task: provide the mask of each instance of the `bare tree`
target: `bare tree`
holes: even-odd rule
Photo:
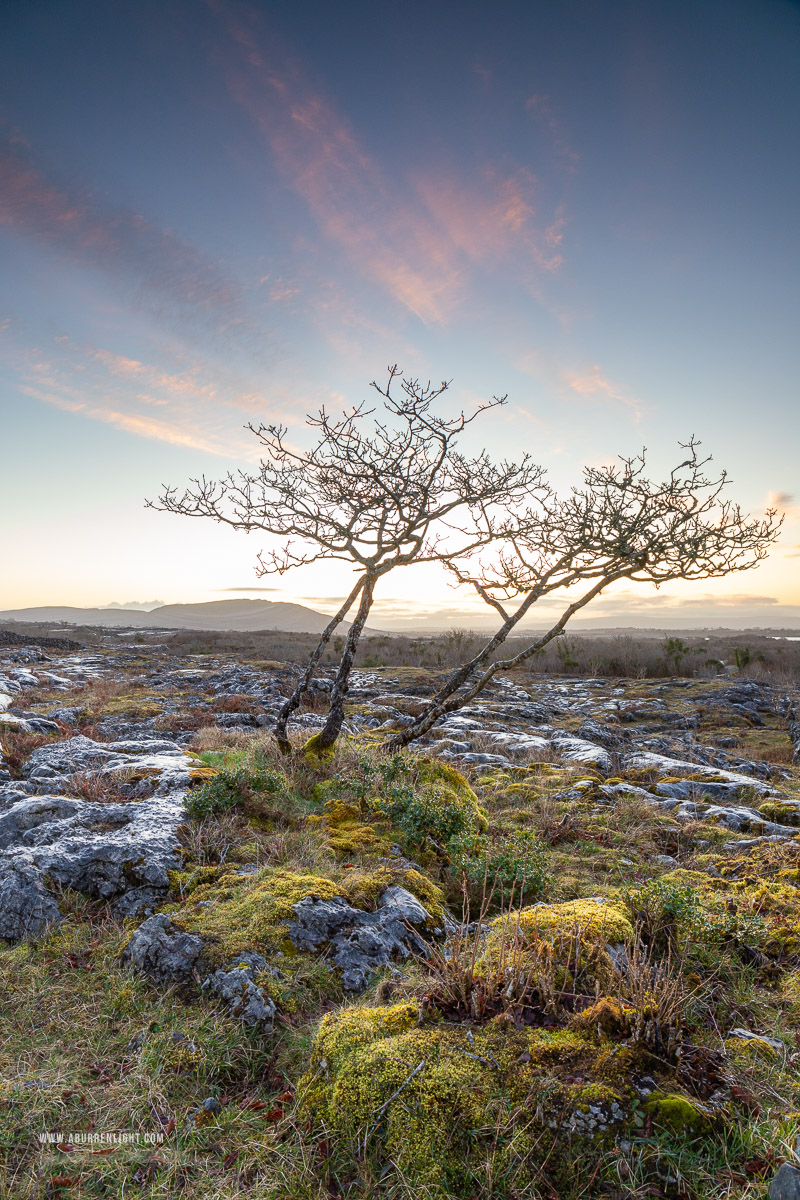
[[[723,494],[729,482],[725,471],[712,478],[705,472],[711,457],[700,458],[696,439],[680,446],[686,455],[664,482],[656,483],[645,477],[645,454],[620,460],[618,465],[585,468],[583,484],[562,500],[544,488],[505,527],[505,536],[496,552],[479,549],[470,556],[446,563],[458,583],[470,585],[501,620],[496,632],[470,660],[455,670],[417,718],[387,741],[386,749],[395,750],[426,734],[443,716],[475,698],[498,672],[521,665],[563,632],[570,618],[612,584],[624,579],[660,585],[669,581],[706,579],[756,567],[777,537],[782,522],[771,509],[763,519],[746,515]],[[561,613],[545,632],[534,638],[510,658],[496,658],[496,652],[541,599],[574,587],[581,589],[573,601],[564,600]]]
[[[476,417],[505,403],[505,397],[495,397],[466,417],[463,412],[449,420],[435,414],[434,407],[450,384],[433,385],[405,377],[396,365],[389,368],[386,386],[370,385],[381,395],[383,416],[361,404],[334,418],[323,409],[305,422],[317,435],[311,450],[299,450],[287,441],[287,429],[279,425],[248,426],[265,453],[255,473],[233,472],[221,480],[193,479],[183,492],[167,486],[152,507],[188,516],[209,518],[241,530],[262,530],[281,539],[281,545],[259,554],[257,574],[279,573],[328,559],[351,563],[357,575],[351,592],[323,632],[301,678],[279,714],[274,733],[283,750],[289,750],[288,721],[297,709],[334,631],[357,602],[331,692],[329,713],[323,729],[309,743],[319,753],[331,748],[342,728],[348,683],[358,643],[373,603],[376,585],[388,572],[413,563],[454,563],[457,558],[477,553],[505,534],[510,513],[548,492],[541,469],[526,454],[520,463],[492,462],[485,451],[471,458],[458,451],[459,436]]]

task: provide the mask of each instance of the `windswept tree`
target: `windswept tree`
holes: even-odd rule
[[[661,585],[670,581],[709,579],[756,567],[778,535],[781,523],[772,509],[762,518],[747,515],[724,495],[729,482],[725,471],[713,477],[706,473],[711,457],[700,457],[696,439],[681,447],[685,455],[663,483],[645,477],[645,454],[620,460],[617,465],[585,468],[582,484],[562,500],[543,487],[506,521],[502,541],[445,563],[458,583],[470,586],[499,617],[499,627],[476,654],[454,671],[416,719],[389,739],[385,748],[395,750],[426,734],[441,718],[473,700],[498,672],[522,665],[562,633],[571,617],[611,585],[623,580]],[[508,658],[498,657],[499,648],[543,599],[564,593],[561,612],[544,633],[532,638]]]
[[[371,384],[381,397],[380,411],[361,404],[335,418],[323,409],[305,421],[316,437],[311,449],[299,449],[287,440],[287,429],[280,425],[247,426],[259,441],[263,456],[256,471],[230,473],[222,480],[193,479],[184,491],[167,486],[152,507],[192,517],[208,518],[244,531],[260,530],[280,540],[280,544],[259,553],[257,573],[262,576],[330,560],[351,563],[356,575],[350,593],[327,625],[300,679],[278,715],[274,733],[283,750],[289,750],[288,725],[334,632],[357,602],[332,686],[327,721],[309,745],[319,754],[331,748],[342,729],[348,683],[359,640],[370,612],[378,582],[391,571],[413,564],[437,562],[446,565],[479,552],[506,535],[509,516],[547,494],[542,471],[526,454],[519,463],[493,462],[485,452],[470,457],[458,450],[459,436],[475,418],[502,405],[506,397],[494,398],[467,416],[462,412],[450,419],[438,415],[434,408],[450,384],[433,385],[406,377],[393,365],[385,385]]]

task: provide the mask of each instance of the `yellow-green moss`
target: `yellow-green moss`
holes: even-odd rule
[[[624,1005],[617,998],[599,997],[596,1002],[572,1017],[571,1024],[573,1028],[605,1035],[626,1035],[630,1024],[630,1019],[634,1010]]]
[[[434,923],[439,923],[444,915],[445,899],[443,891],[423,874],[413,868],[403,869],[387,863],[373,870],[355,869],[347,872],[340,884],[341,892],[353,906],[364,908],[374,908],[384,891],[393,884],[399,884],[413,894],[428,911]]]
[[[768,820],[776,823],[791,826],[800,826],[800,806],[772,801],[768,801],[759,805],[759,812]]]
[[[711,1113],[698,1102],[679,1095],[654,1095],[643,1106],[655,1125],[664,1128],[677,1135],[701,1136],[710,1132],[712,1125]]]
[[[359,805],[348,802],[335,796],[324,801],[322,814],[315,814],[307,818],[308,824],[317,825],[324,829],[328,842],[338,857],[345,858],[366,854],[383,855],[388,854],[392,839],[385,834],[386,823],[381,821],[370,823],[366,821]],[[331,788],[335,781],[328,781],[315,787],[315,794],[318,798]]]
[[[606,947],[633,939],[633,928],[626,910],[620,902],[589,899],[531,906],[492,921],[483,952],[476,964],[476,971],[482,975],[496,971],[511,953],[518,969],[530,955],[540,960],[542,968],[552,973],[554,986],[573,987],[581,976],[583,986],[608,985],[613,974],[613,965]],[[515,941],[521,937],[523,943],[521,947]]]
[[[307,740],[303,745],[302,752],[305,759],[311,763],[330,760],[334,757],[335,749],[333,745],[325,747],[321,746],[322,735],[322,731],[318,731]]]
[[[511,1021],[499,1019],[471,1030],[449,1024],[420,1024],[415,1005],[405,1003],[386,1008],[355,1007],[324,1018],[315,1041],[308,1072],[300,1084],[301,1114],[325,1129],[328,1135],[378,1152],[382,1161],[393,1160],[404,1175],[407,1187],[438,1196],[456,1190],[492,1156],[498,1169],[508,1172],[520,1194],[526,1194],[546,1162],[551,1182],[566,1180],[574,1167],[575,1139],[602,1140],[626,1125],[631,1089],[632,1051],[609,1042],[600,1043],[574,1030],[516,1029]],[[497,1128],[507,1130],[498,1148]]]
[[[768,1059],[777,1059],[779,1055],[777,1049],[764,1038],[758,1037],[744,1038],[735,1036],[725,1039],[725,1047],[728,1053],[737,1057],[745,1059],[759,1058]]]
[[[492,924],[489,939],[490,945],[504,937],[517,926],[526,938],[537,936],[546,940],[572,939],[578,931],[582,941],[594,944],[620,944],[633,938],[633,929],[627,908],[619,901],[590,898],[530,906],[506,917],[496,919]]]

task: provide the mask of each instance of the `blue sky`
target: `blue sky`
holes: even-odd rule
[[[782,0],[657,2],[240,4],[221,0],[33,0],[5,7],[0,26],[0,491],[4,509],[0,606],[219,599],[229,587],[276,586],[264,596],[326,606],[347,587],[347,576],[333,567],[275,581],[254,579],[256,540],[142,508],[159,486],[253,462],[255,447],[244,423],[279,418],[301,439],[305,412],[356,401],[392,361],[418,376],[453,379],[453,407],[508,392],[502,415],[472,429],[472,444],[506,456],[530,450],[562,488],[577,481],[581,465],[648,447],[656,474],[674,460],[678,442],[695,433],[733,477],[732,493],[754,512],[775,500],[787,513],[782,543],[758,571],[688,590],[609,597],[601,611],[609,620],[681,612],[718,625],[768,612],[774,624],[800,615],[799,425],[797,392],[800,7]],[[431,572],[396,583],[375,610],[388,623],[468,604]]]

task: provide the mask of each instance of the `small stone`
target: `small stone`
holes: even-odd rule
[[[766,1035],[758,1034],[741,1027],[738,1027],[730,1030],[729,1037],[760,1043],[765,1043],[774,1050],[780,1052],[784,1051],[786,1047],[780,1039],[772,1038]]]
[[[659,864],[670,869],[674,869],[679,867],[678,860],[672,856],[664,854],[655,855],[654,861]]]

